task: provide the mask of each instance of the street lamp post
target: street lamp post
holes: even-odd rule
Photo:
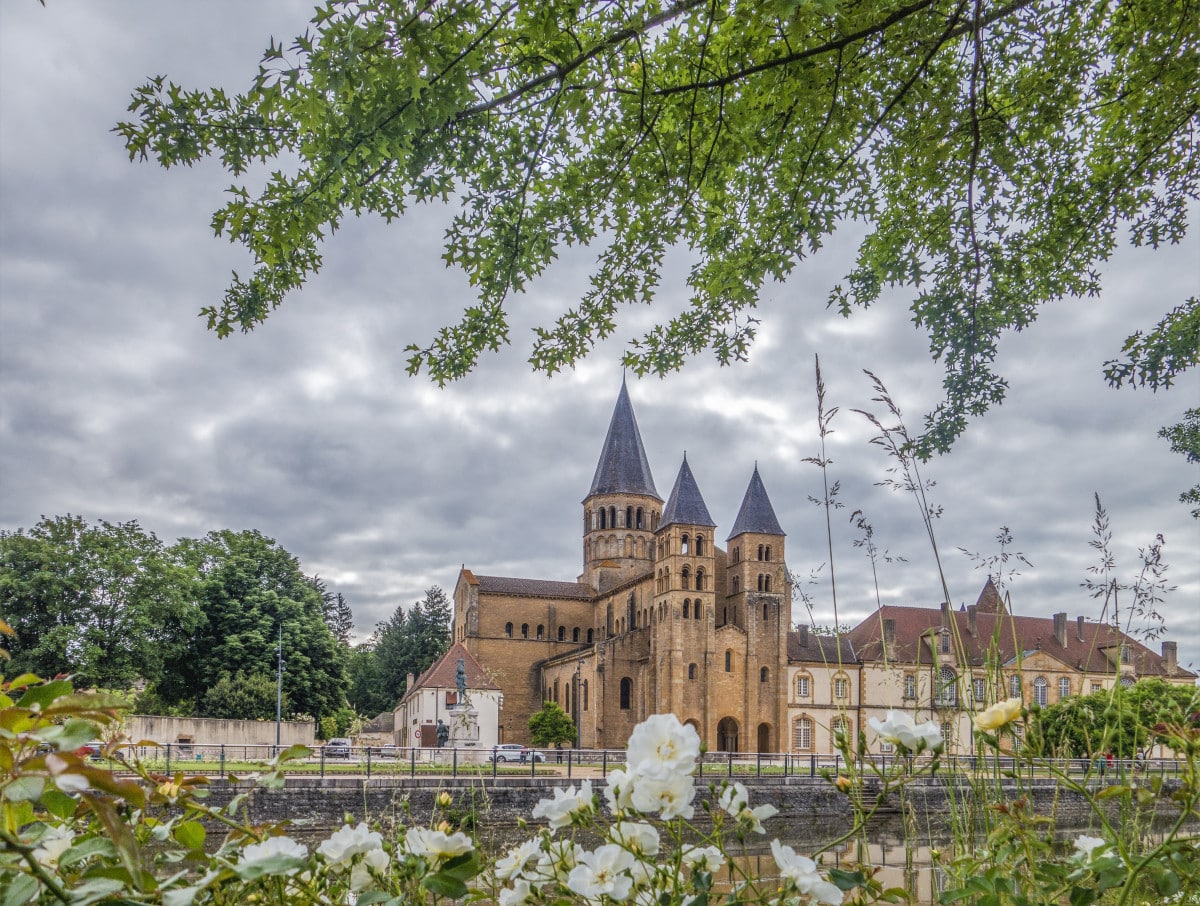
[[[282,626],[280,623],[277,653],[277,703],[276,736],[275,743],[277,750],[281,744],[282,688],[282,674],[283,670],[282,649]]]
[[[580,724],[581,710],[579,697],[581,686],[581,679],[582,657],[577,662],[577,666],[574,678],[574,685],[573,704],[575,713],[574,719],[576,730],[576,750],[581,749],[581,728]]]

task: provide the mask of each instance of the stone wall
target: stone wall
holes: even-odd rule
[[[274,745],[276,741],[276,723],[272,721],[234,720],[134,715],[127,719],[125,727],[128,737],[135,742],[144,740],[161,744],[180,744],[200,746],[235,745]],[[298,744],[310,746],[315,744],[314,727],[311,721],[283,721],[280,726],[280,745],[287,746]]]

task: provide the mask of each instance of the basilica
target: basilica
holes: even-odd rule
[[[897,707],[940,722],[950,750],[971,747],[970,715],[990,702],[1015,695],[1041,704],[1150,676],[1188,684],[1196,676],[1178,665],[1174,642],[1163,642],[1160,655],[1107,623],[1014,615],[991,578],[973,606],[883,606],[843,637],[824,636],[792,626],[791,591],[786,564],[786,537],[756,466],[749,476],[744,498],[723,545],[685,455],[665,503],[655,487],[626,385],[622,385],[582,511],[582,572],[574,582],[480,575],[463,566],[454,591],[453,641],[466,662],[499,691],[496,742],[528,743],[528,719],[549,699],[573,717],[584,748],[622,748],[636,724],[652,713],[671,712],[695,727],[708,750],[728,752],[832,752],[839,733],[853,738],[867,719]],[[399,724],[396,742],[409,745],[405,724]]]

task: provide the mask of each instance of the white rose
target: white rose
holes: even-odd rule
[[[761,822],[777,814],[778,809],[768,804],[750,808],[747,788],[740,781],[725,787],[719,796],[718,803],[722,809],[735,818],[739,823],[743,823],[756,833],[766,833]]]
[[[633,882],[627,872],[635,862],[633,855],[616,844],[606,844],[591,852],[580,853],[579,862],[570,872],[567,883],[568,889],[590,901],[599,901],[603,896],[615,901],[622,901],[629,895]]]
[[[641,855],[656,855],[660,848],[660,835],[656,828],[646,822],[637,822],[625,821],[615,823],[610,830],[610,837],[614,843],[622,844],[633,853]]]
[[[889,710],[883,722],[875,718],[869,718],[868,724],[884,741],[889,742],[909,752],[919,752],[926,748],[937,749],[943,742],[939,726],[931,721],[918,726],[911,715],[903,711]]]
[[[641,812],[648,813],[658,812],[663,820],[678,818],[691,819],[694,814],[693,800],[695,796],[695,787],[692,777],[688,774],[676,773],[659,776],[639,777],[634,787],[632,798],[633,807]]]
[[[695,728],[688,724],[681,724],[675,714],[654,714],[636,726],[631,734],[627,749],[627,759],[631,773],[640,776],[660,776],[677,773],[690,774],[694,772],[700,752],[700,740]]]
[[[282,872],[287,875],[294,875],[308,858],[307,847],[287,836],[269,837],[262,842],[248,845],[242,849],[238,866],[247,867],[278,857],[285,857],[295,861],[293,866]]]
[[[843,896],[841,890],[834,885],[822,879],[817,870],[817,864],[811,859],[797,854],[793,848],[782,844],[777,840],[773,840],[771,846],[773,856],[780,869],[781,878],[791,880],[802,894],[810,895],[818,902],[836,905],[841,903]]]
[[[1106,841],[1101,838],[1092,837],[1087,835],[1079,835],[1074,842],[1075,851],[1073,856],[1085,861],[1091,858],[1093,851],[1105,845]]]
[[[54,826],[49,826],[33,852],[33,857],[41,864],[51,868],[56,867],[59,859],[72,845],[75,835],[71,830]]]
[[[408,851],[419,856],[436,861],[450,858],[472,851],[474,847],[472,840],[466,835],[460,832],[449,834],[433,829],[421,827],[413,827],[406,830],[405,841]]]
[[[370,886],[373,881],[372,870],[377,874],[381,873],[388,867],[390,859],[386,851],[382,849],[374,849],[366,852],[362,860],[352,866],[350,881],[351,889],[357,893]]]
[[[382,848],[383,843],[381,833],[370,831],[365,823],[360,823],[353,828],[346,824],[319,846],[317,852],[325,858],[328,863],[336,865],[350,860],[354,855]]]
[[[699,847],[688,843],[683,849],[681,854],[682,862],[697,871],[713,873],[717,871],[724,865],[726,860],[723,852],[716,846]]]
[[[635,784],[634,777],[621,768],[609,772],[604,792],[605,798],[612,812],[622,812],[632,808],[632,796]]]
[[[518,876],[530,861],[540,856],[540,840],[534,839],[526,841],[497,860],[494,869],[495,877],[501,880],[509,880]]]
[[[518,878],[513,881],[512,887],[500,890],[498,901],[499,906],[521,906],[529,900],[532,890],[530,883],[523,879]]]
[[[545,818],[553,831],[570,825],[572,816],[576,814],[584,814],[593,807],[593,797],[591,781],[582,781],[578,793],[573,785],[565,790],[556,787],[553,792],[553,799],[541,799],[531,813],[534,818]]]

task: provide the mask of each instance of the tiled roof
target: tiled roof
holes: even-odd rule
[[[789,662],[796,663],[803,662],[830,665],[856,663],[854,650],[848,638],[829,635],[819,635],[813,632],[789,631],[787,643],[787,654]]]
[[[758,471],[756,464],[753,473],[737,516],[728,538],[732,538],[745,533],[753,533],[777,535],[784,535]]]
[[[1190,672],[1178,667],[1174,674],[1169,674],[1163,657],[1109,624],[1071,619],[1066,620],[1065,645],[1055,636],[1054,617],[1022,616],[982,610],[999,600],[994,584],[989,579],[977,605],[970,609],[975,611],[974,632],[971,630],[971,611],[947,611],[946,616],[957,626],[956,635],[970,665],[982,664],[991,656],[1003,664],[1039,651],[1059,660],[1070,668],[1093,673],[1111,672],[1114,666],[1112,652],[1123,644],[1129,646],[1132,664],[1138,676],[1193,676]],[[894,621],[894,649],[890,659],[900,663],[930,662],[927,633],[948,625],[940,607],[910,607],[885,605],[850,631],[848,637],[861,661],[882,660],[884,621]]]
[[[588,497],[600,494],[624,493],[645,495],[660,499],[655,487],[626,386],[623,381]]]
[[[576,582],[478,575],[477,579],[480,592],[501,595],[553,598],[588,599],[594,597],[595,591],[589,586]]]
[[[660,520],[659,528],[675,524],[715,527],[715,523],[712,519],[690,469],[685,455],[674,485]]]
[[[468,691],[500,691],[500,687],[491,680],[478,662],[460,642],[456,642],[449,650],[423,673],[406,692],[405,699],[422,688],[447,689],[455,689],[457,685],[457,666],[459,658],[464,661],[466,687]]]

